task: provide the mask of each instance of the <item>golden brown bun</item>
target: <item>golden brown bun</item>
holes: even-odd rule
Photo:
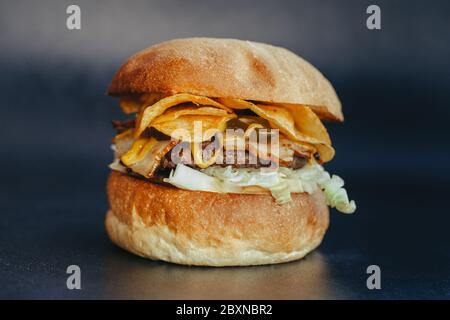
[[[111,83],[108,92],[112,95],[122,95],[134,93],[163,93],[167,94],[188,93],[211,97],[235,98],[265,102],[308,105],[323,119],[343,121],[341,104],[330,82],[315,68],[303,59],[286,49],[261,43],[231,39],[197,38],[188,38],[167,41],[148,48],[134,55],[119,69]]]
[[[309,195],[305,193],[293,194],[293,202],[282,206],[277,205],[269,194],[226,194],[183,190],[152,183],[113,171],[109,176],[107,188],[110,207],[106,219],[106,228],[111,240],[119,246],[142,257],[181,264],[211,266],[237,266],[279,263],[300,259],[319,245],[322,240],[329,223],[329,214],[322,191]]]

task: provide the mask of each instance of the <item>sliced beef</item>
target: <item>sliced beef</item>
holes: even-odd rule
[[[237,155],[238,154],[234,153],[234,158],[233,164],[226,164],[228,163],[218,164],[219,166],[225,167],[230,165],[234,168],[253,168],[270,167],[270,161],[264,161],[263,159],[257,158],[257,163],[249,163],[249,155],[248,151],[245,151],[245,163],[238,163],[237,159]],[[180,161],[177,161],[177,163],[174,163],[171,158],[171,151],[165,155],[160,164],[160,169],[174,169],[178,163],[184,164],[190,167],[198,169],[199,168],[194,162],[192,158],[180,157]],[[299,169],[303,167],[307,162],[306,158],[295,155],[293,158],[293,161],[285,163],[280,164],[280,166],[295,169]],[[223,156],[226,156],[225,151]]]
[[[118,134],[123,132],[131,128],[134,128],[135,126],[135,120],[133,119],[129,120],[113,120],[112,123],[113,128],[115,129]]]

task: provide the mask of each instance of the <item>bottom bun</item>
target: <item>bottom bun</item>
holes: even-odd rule
[[[277,205],[270,194],[231,194],[184,190],[152,183],[113,171],[109,176],[107,185],[110,208],[106,217],[106,229],[111,240],[120,247],[143,257],[180,264],[208,266],[240,266],[269,264],[287,262],[302,258],[321,243],[329,223],[329,212],[322,191],[318,189],[314,194],[300,193],[292,194],[293,201],[284,205]]]

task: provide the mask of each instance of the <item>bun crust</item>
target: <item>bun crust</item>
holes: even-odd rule
[[[135,93],[162,93],[167,94],[188,93],[210,97],[235,98],[265,102],[308,105],[323,119],[343,121],[341,104],[330,82],[312,65],[287,49],[260,43],[231,39],[197,38],[187,38],[168,41],[150,47],[134,55],[119,68],[107,92],[112,95],[123,95]]]
[[[283,206],[277,205],[269,194],[226,194],[184,190],[152,183],[117,172],[113,170],[108,177],[107,190],[110,207],[105,222],[108,235],[113,242],[124,249],[146,258],[188,265],[213,266],[238,266],[280,263],[302,258],[321,243],[329,223],[329,214],[322,191],[318,191],[312,195],[304,193],[293,194],[293,201]]]

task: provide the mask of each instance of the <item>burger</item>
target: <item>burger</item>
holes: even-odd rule
[[[132,56],[119,68],[108,89],[108,94],[117,97],[126,120],[112,121],[116,132],[112,146],[114,156],[107,184],[109,207],[105,223],[110,240],[122,248],[145,258],[187,265],[214,266],[239,266],[281,263],[302,258],[320,244],[329,225],[329,207],[344,213],[353,213],[356,208],[354,201],[350,201],[341,178],[324,170],[323,165],[334,157],[335,151],[322,120],[343,122],[341,104],[330,82],[312,65],[287,49],[260,43],[231,39],[190,38],[167,41],[150,47]]]

